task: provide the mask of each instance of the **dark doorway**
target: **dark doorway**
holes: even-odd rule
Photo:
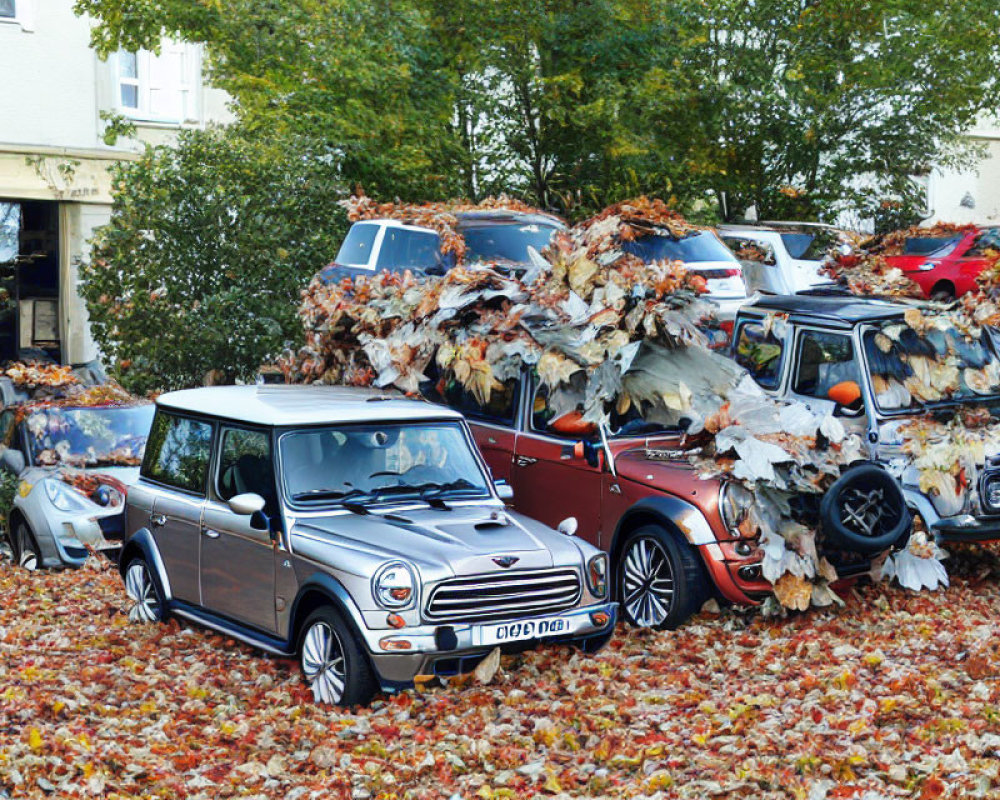
[[[59,287],[60,283],[59,208],[57,203],[45,201],[0,201],[0,361],[17,360],[60,360]]]

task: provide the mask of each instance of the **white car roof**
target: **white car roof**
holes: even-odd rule
[[[167,409],[257,425],[274,426],[391,421],[415,421],[431,419],[461,419],[463,415],[450,409],[369,389],[313,385],[264,385],[211,387],[175,391],[161,395],[157,400],[157,405]]]

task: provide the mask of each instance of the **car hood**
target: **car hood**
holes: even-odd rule
[[[298,519],[292,529],[293,548],[299,554],[320,562],[329,562],[333,554],[328,548],[335,547],[338,564],[343,563],[345,547],[361,559],[358,565],[366,570],[374,563],[397,558],[416,565],[425,581],[446,577],[496,572],[499,567],[492,559],[504,556],[516,556],[518,569],[537,569],[555,566],[580,566],[586,544],[574,537],[567,537],[535,521],[496,506],[454,506],[449,511],[427,507],[388,511],[379,509],[368,515],[344,514]]]

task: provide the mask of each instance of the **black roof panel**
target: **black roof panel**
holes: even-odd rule
[[[739,310],[750,312],[754,311],[787,313],[792,315],[852,324],[872,320],[880,320],[900,317],[910,306],[878,299],[850,296],[765,295],[744,306]]]

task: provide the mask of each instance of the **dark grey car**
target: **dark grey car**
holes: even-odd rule
[[[120,562],[135,619],[154,621],[175,613],[279,655],[297,653],[316,700],[348,705],[367,701],[377,689],[406,687],[420,674],[448,675],[470,670],[494,648],[515,649],[546,641],[568,641],[590,650],[604,645],[613,630],[616,606],[608,599],[606,555],[586,543],[507,510],[460,414],[418,401],[385,398],[365,390],[312,387],[218,387],[169,393],[159,398],[140,478],[128,495],[128,538]]]

